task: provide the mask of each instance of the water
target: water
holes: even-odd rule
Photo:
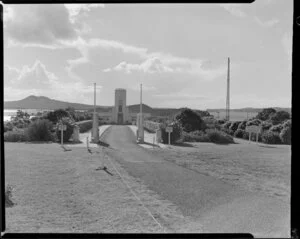
[[[3,117],[3,121],[10,121],[12,116],[16,116],[18,109],[4,109]],[[48,111],[50,110],[42,109],[43,110],[39,109],[22,109],[23,112],[26,112],[31,115],[31,114],[35,114],[39,112]]]

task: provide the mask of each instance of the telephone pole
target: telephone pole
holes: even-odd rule
[[[99,134],[98,117],[96,111],[96,83],[94,83],[94,107],[93,122],[92,139],[93,143],[98,143],[99,139]]]
[[[229,121],[230,119],[230,59],[228,56],[228,64],[227,79],[227,91],[226,106],[226,120]]]

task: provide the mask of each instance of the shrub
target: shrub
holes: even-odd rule
[[[229,128],[229,131],[230,129],[233,133],[234,135],[234,133],[238,128],[238,127],[241,122],[242,121],[234,121],[236,122],[232,122]]]
[[[283,127],[283,125],[281,124],[277,124],[279,125],[273,125],[272,128],[271,126],[269,130],[270,132],[279,133],[282,131]]]
[[[80,133],[84,133],[92,129],[93,125],[93,121],[91,120],[89,121],[79,122],[77,123],[79,127],[79,131]]]
[[[246,126],[250,126],[255,125],[257,126],[261,125],[262,121],[258,119],[254,119],[249,121],[246,123]]]
[[[241,122],[240,122],[239,126],[238,124],[238,129],[245,130],[247,122],[248,121],[243,121]]]
[[[229,129],[231,125],[232,122],[230,121],[228,121],[226,122],[222,125],[223,130],[224,129]]]
[[[265,121],[264,122],[263,121],[261,125],[262,127],[262,131],[268,131],[272,126],[273,125],[269,122]]]
[[[243,138],[245,131],[246,130],[241,129],[237,129],[234,133],[234,137],[241,138]]]
[[[290,119],[290,114],[288,112],[284,111],[279,111],[271,115],[269,119],[272,123],[274,125],[276,125],[282,123],[286,120]]]
[[[287,127],[283,128],[279,136],[281,140],[281,142],[285,144],[289,144],[290,146],[291,142],[291,127]]]
[[[187,142],[210,142],[210,140],[206,133],[202,131],[195,131],[188,133],[183,131],[182,136],[182,141]]]
[[[249,137],[249,133],[246,131],[244,131],[243,134],[243,139],[247,139],[248,141]]]
[[[283,128],[290,127],[291,127],[292,124],[290,119],[288,120],[286,120],[283,124]]]
[[[38,119],[30,124],[27,131],[28,140],[31,141],[52,141],[53,139],[51,132],[53,126],[51,122],[49,120],[43,119]]]
[[[4,132],[11,131],[12,131],[14,127],[12,123],[10,122],[4,122]]]
[[[48,112],[46,116],[45,115],[45,119],[47,119],[53,123],[55,124],[56,123],[62,118],[65,117],[69,117],[69,112],[63,109],[60,109],[56,110],[52,112]]]
[[[71,118],[65,117],[63,118],[62,118],[60,122],[56,124],[56,134],[58,139],[60,140],[61,138],[61,130],[59,130],[59,125],[61,121],[67,127],[66,130],[63,131],[63,142],[68,142],[73,133],[73,129],[74,129],[75,122],[70,119]]]
[[[182,109],[180,113],[179,113],[175,116],[175,120],[179,122],[181,125],[183,130],[187,132],[189,132],[197,130],[202,130],[206,128],[205,124],[200,115],[196,112],[188,108],[183,108],[185,109]]]
[[[171,143],[175,143],[176,142],[181,138],[182,132],[182,128],[180,123],[176,121],[172,123],[169,125],[173,127],[173,131],[170,136]],[[162,138],[164,144],[168,144],[168,132],[166,132],[166,127],[168,126],[165,122],[164,124],[160,124],[160,128],[162,135],[161,134]]]
[[[280,138],[279,133],[268,131],[267,131],[262,134],[262,142],[269,144],[279,144],[281,143],[281,139]]]
[[[219,144],[225,144],[234,143],[234,142],[233,138],[229,135],[221,131],[217,130],[208,129],[205,131],[210,141],[211,142]]]
[[[271,115],[272,115],[276,113],[276,110],[272,108],[266,108],[264,109],[260,112],[257,114],[256,118],[260,120],[265,121],[269,119]]]
[[[13,190],[11,186],[9,185],[8,185],[5,190],[5,207],[12,207],[14,204],[12,200],[12,190]]]
[[[280,133],[280,138],[282,142],[282,143],[287,144],[291,144],[291,131],[292,129],[291,120],[288,120],[286,121],[282,124],[283,128]]]
[[[27,141],[27,137],[24,131],[25,130],[16,130],[12,131],[8,131],[4,133],[4,141],[7,142],[22,142]]]

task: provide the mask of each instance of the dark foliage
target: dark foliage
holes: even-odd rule
[[[279,111],[271,115],[269,119],[272,124],[275,125],[282,123],[287,120],[290,119],[290,114],[288,112],[284,111]]]
[[[26,132],[29,141],[52,141],[53,139],[51,132],[53,126],[51,122],[49,120],[43,119],[38,119],[30,124],[27,131]]]
[[[167,126],[171,126],[173,127],[173,131],[170,136],[171,143],[175,143],[181,138],[182,132],[182,128],[180,123],[175,121],[169,125],[165,124],[167,123],[160,124],[160,128],[162,135],[162,139],[164,144],[168,144],[168,132],[166,132],[166,128]]]
[[[266,108],[262,110],[262,111],[257,114],[256,118],[260,120],[264,121],[268,120],[271,115],[276,113],[276,110],[272,108]]]
[[[262,134],[262,141],[263,143],[272,144],[281,144],[281,140],[279,134],[279,133],[268,131],[267,131]]]
[[[177,121],[181,124],[182,128],[185,132],[189,132],[199,130],[203,130],[206,128],[205,124],[200,115],[196,112],[188,108],[183,108],[180,113],[178,113],[175,117],[176,121]]]

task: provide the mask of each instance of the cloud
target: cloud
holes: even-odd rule
[[[254,17],[254,21],[260,25],[260,26],[265,27],[272,27],[278,23],[279,23],[279,20],[277,19],[272,19],[267,21],[263,21],[256,16]]]
[[[146,91],[153,91],[158,89],[156,87],[143,84],[142,86],[142,90],[143,92]],[[136,84],[133,86],[127,88],[135,91],[140,91],[140,85],[138,84]]]
[[[247,14],[243,11],[242,11],[240,6],[235,4],[221,4],[219,5],[231,14],[236,17],[243,18],[247,16]]]
[[[47,70],[45,65],[39,61],[37,60],[36,60],[32,67],[26,65],[20,70],[16,70],[17,73],[18,71],[18,76],[14,78],[10,81],[13,86],[20,89],[40,89],[51,88],[56,84],[58,84],[58,79],[55,74],[52,73]]]
[[[149,58],[140,64],[132,64],[124,62],[122,62],[113,68],[114,70],[119,71],[125,71],[126,73],[130,73],[133,71],[140,71],[145,73],[149,73],[151,74],[156,73],[173,72],[173,70],[169,67],[163,64],[159,58],[155,57],[150,57],[152,58]]]
[[[292,69],[292,46],[293,42],[292,39],[292,35],[293,34],[285,33],[282,38],[281,41],[284,51],[288,59],[289,69],[290,73]]]
[[[77,39],[77,35],[70,21],[67,9],[62,5],[54,5],[56,4],[46,5],[41,4],[39,5],[16,5],[8,7],[4,13],[4,21],[5,23],[4,34],[10,38],[12,42],[11,44],[34,44],[43,46],[48,45],[59,45],[60,41],[68,41]]]
[[[71,21],[74,22],[76,18],[79,15],[83,13],[89,12],[92,10],[90,9],[103,8],[106,6],[103,4],[64,4],[68,11],[70,16]]]
[[[153,96],[161,99],[176,100],[200,100],[207,99],[207,97],[205,96],[200,95],[196,94],[188,94],[180,92],[179,93],[173,94],[154,94]]]

